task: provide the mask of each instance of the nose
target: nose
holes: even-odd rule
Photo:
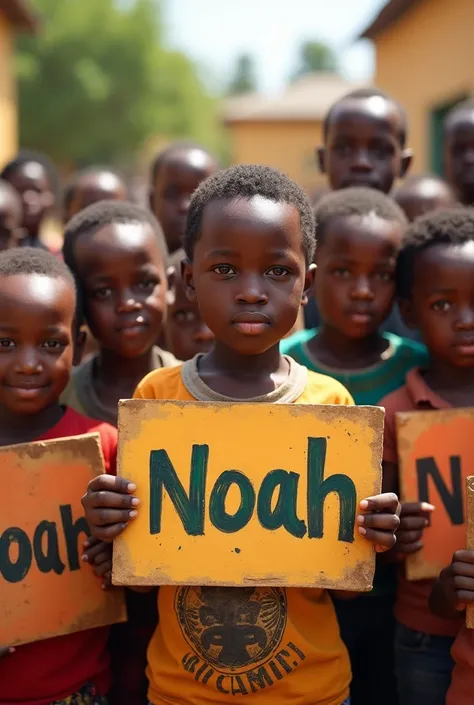
[[[457,324],[458,329],[463,330],[474,330],[474,309],[470,306],[466,306],[461,309],[459,317]]]
[[[179,205],[179,212],[184,215],[188,213],[190,205],[191,197],[191,195],[186,195],[180,200]]]
[[[262,278],[256,275],[254,276],[240,277],[238,279],[240,286],[235,296],[235,299],[238,304],[242,304],[265,305],[268,301],[268,296],[263,287],[263,283]]]
[[[465,164],[470,165],[474,164],[474,148],[470,148],[464,151],[464,160]]]
[[[126,289],[126,290],[119,292],[119,295],[116,308],[118,313],[123,313],[132,312],[141,308],[141,302],[137,300],[137,299],[130,290]]]
[[[200,342],[206,342],[214,340],[214,335],[212,331],[203,323],[199,327],[194,337],[195,341]]]
[[[356,281],[353,289],[351,293],[351,298],[358,300],[370,300],[370,301],[374,299],[374,293],[371,288],[369,279],[366,277],[359,277]]]
[[[33,348],[23,348],[16,360],[15,371],[21,374],[30,375],[36,375],[41,373],[43,369],[43,365],[37,351]]]
[[[364,148],[361,148],[354,152],[354,158],[351,166],[353,170],[358,171],[372,171],[372,164],[370,159],[368,150]]]

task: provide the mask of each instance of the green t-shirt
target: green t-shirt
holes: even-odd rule
[[[388,346],[380,361],[368,368],[347,370],[329,367],[323,364],[314,357],[308,348],[308,343],[317,333],[317,329],[299,331],[280,343],[281,352],[290,356],[298,362],[313,371],[330,376],[339,381],[347,388],[357,405],[377,405],[384,396],[398,389],[405,384],[405,378],[408,371],[415,367],[425,367],[428,362],[428,352],[423,344],[402,338],[394,334],[388,333],[383,333],[383,337],[388,341]]]
[[[428,361],[428,352],[423,344],[402,338],[392,333],[383,333],[383,337],[388,341],[388,346],[380,361],[368,368],[347,370],[331,368],[321,363],[313,356],[308,348],[308,343],[317,333],[317,329],[299,331],[280,343],[281,352],[288,355],[309,369],[329,376],[341,382],[348,389],[357,405],[377,405],[383,397],[404,385],[407,372],[413,368],[426,366]],[[391,565],[378,565],[374,581],[374,589],[366,596],[378,596],[394,594],[396,585],[396,567]]]

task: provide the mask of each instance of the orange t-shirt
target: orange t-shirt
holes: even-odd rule
[[[474,630],[467,628],[465,623],[459,632],[452,649],[452,655],[455,662],[455,666],[452,674],[451,685],[447,694],[446,705],[471,705],[473,701],[474,685]]]
[[[234,695],[253,696],[260,705],[275,705],[286,703],[293,705],[341,705],[348,696],[351,674],[348,656],[341,639],[332,600],[326,590],[266,587],[221,588],[217,587],[163,587],[159,589],[158,604],[160,622],[149,645],[147,675],[150,683],[148,697],[152,705],[208,705],[234,701]],[[148,375],[137,388],[136,398],[215,401],[220,400],[234,401],[215,393],[199,378],[195,359],[179,367],[157,370]],[[315,404],[353,404],[350,395],[341,384],[327,377],[310,372],[291,360],[290,383],[266,397],[266,401]],[[265,401],[264,397],[257,397],[250,401]]]
[[[432,635],[445,636],[456,636],[462,623],[460,619],[454,620],[445,620],[434,615],[429,608],[429,599],[434,581],[430,580],[408,581],[405,577],[404,568],[402,565],[399,576],[395,608],[395,616],[398,622],[411,629]],[[398,456],[395,417],[396,413],[408,411],[451,408],[449,403],[440,397],[427,386],[422,375],[418,369],[414,369],[407,374],[405,386],[387,396],[380,402],[380,406],[385,408],[384,444],[383,457],[385,462],[398,463]]]

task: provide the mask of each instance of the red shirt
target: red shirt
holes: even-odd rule
[[[446,636],[456,636],[462,623],[461,618],[456,620],[447,620],[439,618],[430,612],[429,605],[429,598],[434,580],[409,581],[405,578],[403,565],[399,575],[395,608],[395,616],[398,622],[411,629],[433,635]],[[418,410],[441,409],[451,408],[450,404],[439,396],[427,386],[422,375],[418,369],[414,369],[407,374],[405,386],[387,396],[380,402],[380,406],[385,407],[384,447],[383,458],[385,462],[398,463],[398,457],[395,418],[396,412],[406,412]]]
[[[105,695],[110,688],[110,660],[107,648],[109,628],[97,628],[16,647],[16,652],[0,659],[0,705],[42,705],[66,698],[76,692],[87,683],[93,683],[99,693]],[[60,421],[49,431],[36,440],[46,440],[79,435],[94,432],[99,432],[105,462],[106,472],[116,474],[117,430],[111,426],[88,418],[68,408]]]

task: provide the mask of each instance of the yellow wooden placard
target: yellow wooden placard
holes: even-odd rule
[[[441,570],[450,563],[454,551],[465,545],[466,527],[466,505],[465,482],[474,465],[474,408],[463,408],[434,411],[421,411],[396,414],[401,500],[409,502],[425,501],[434,505],[435,509],[430,519],[430,525],[423,531],[423,548],[418,552],[406,558],[406,575],[408,580],[416,580],[437,578]]]
[[[14,646],[126,620],[123,590],[104,591],[101,586],[102,581],[94,575],[91,567],[81,561],[82,544],[88,534],[88,530],[80,500],[90,480],[105,470],[99,434],[95,433],[75,437],[23,444],[0,448],[0,463],[5,490],[0,501],[0,647]]]
[[[467,549],[473,552],[474,548],[474,476],[468,476],[466,482],[467,508]],[[469,629],[474,629],[474,604],[468,604],[466,611],[466,624]]]
[[[359,535],[355,524],[359,501],[380,491],[383,424],[384,411],[374,407],[203,403],[144,400],[127,400],[119,403],[119,435],[118,474],[136,483],[141,504],[138,517],[114,543],[113,581],[117,584],[140,585],[304,586],[365,591],[371,588],[375,563],[374,547]]]

